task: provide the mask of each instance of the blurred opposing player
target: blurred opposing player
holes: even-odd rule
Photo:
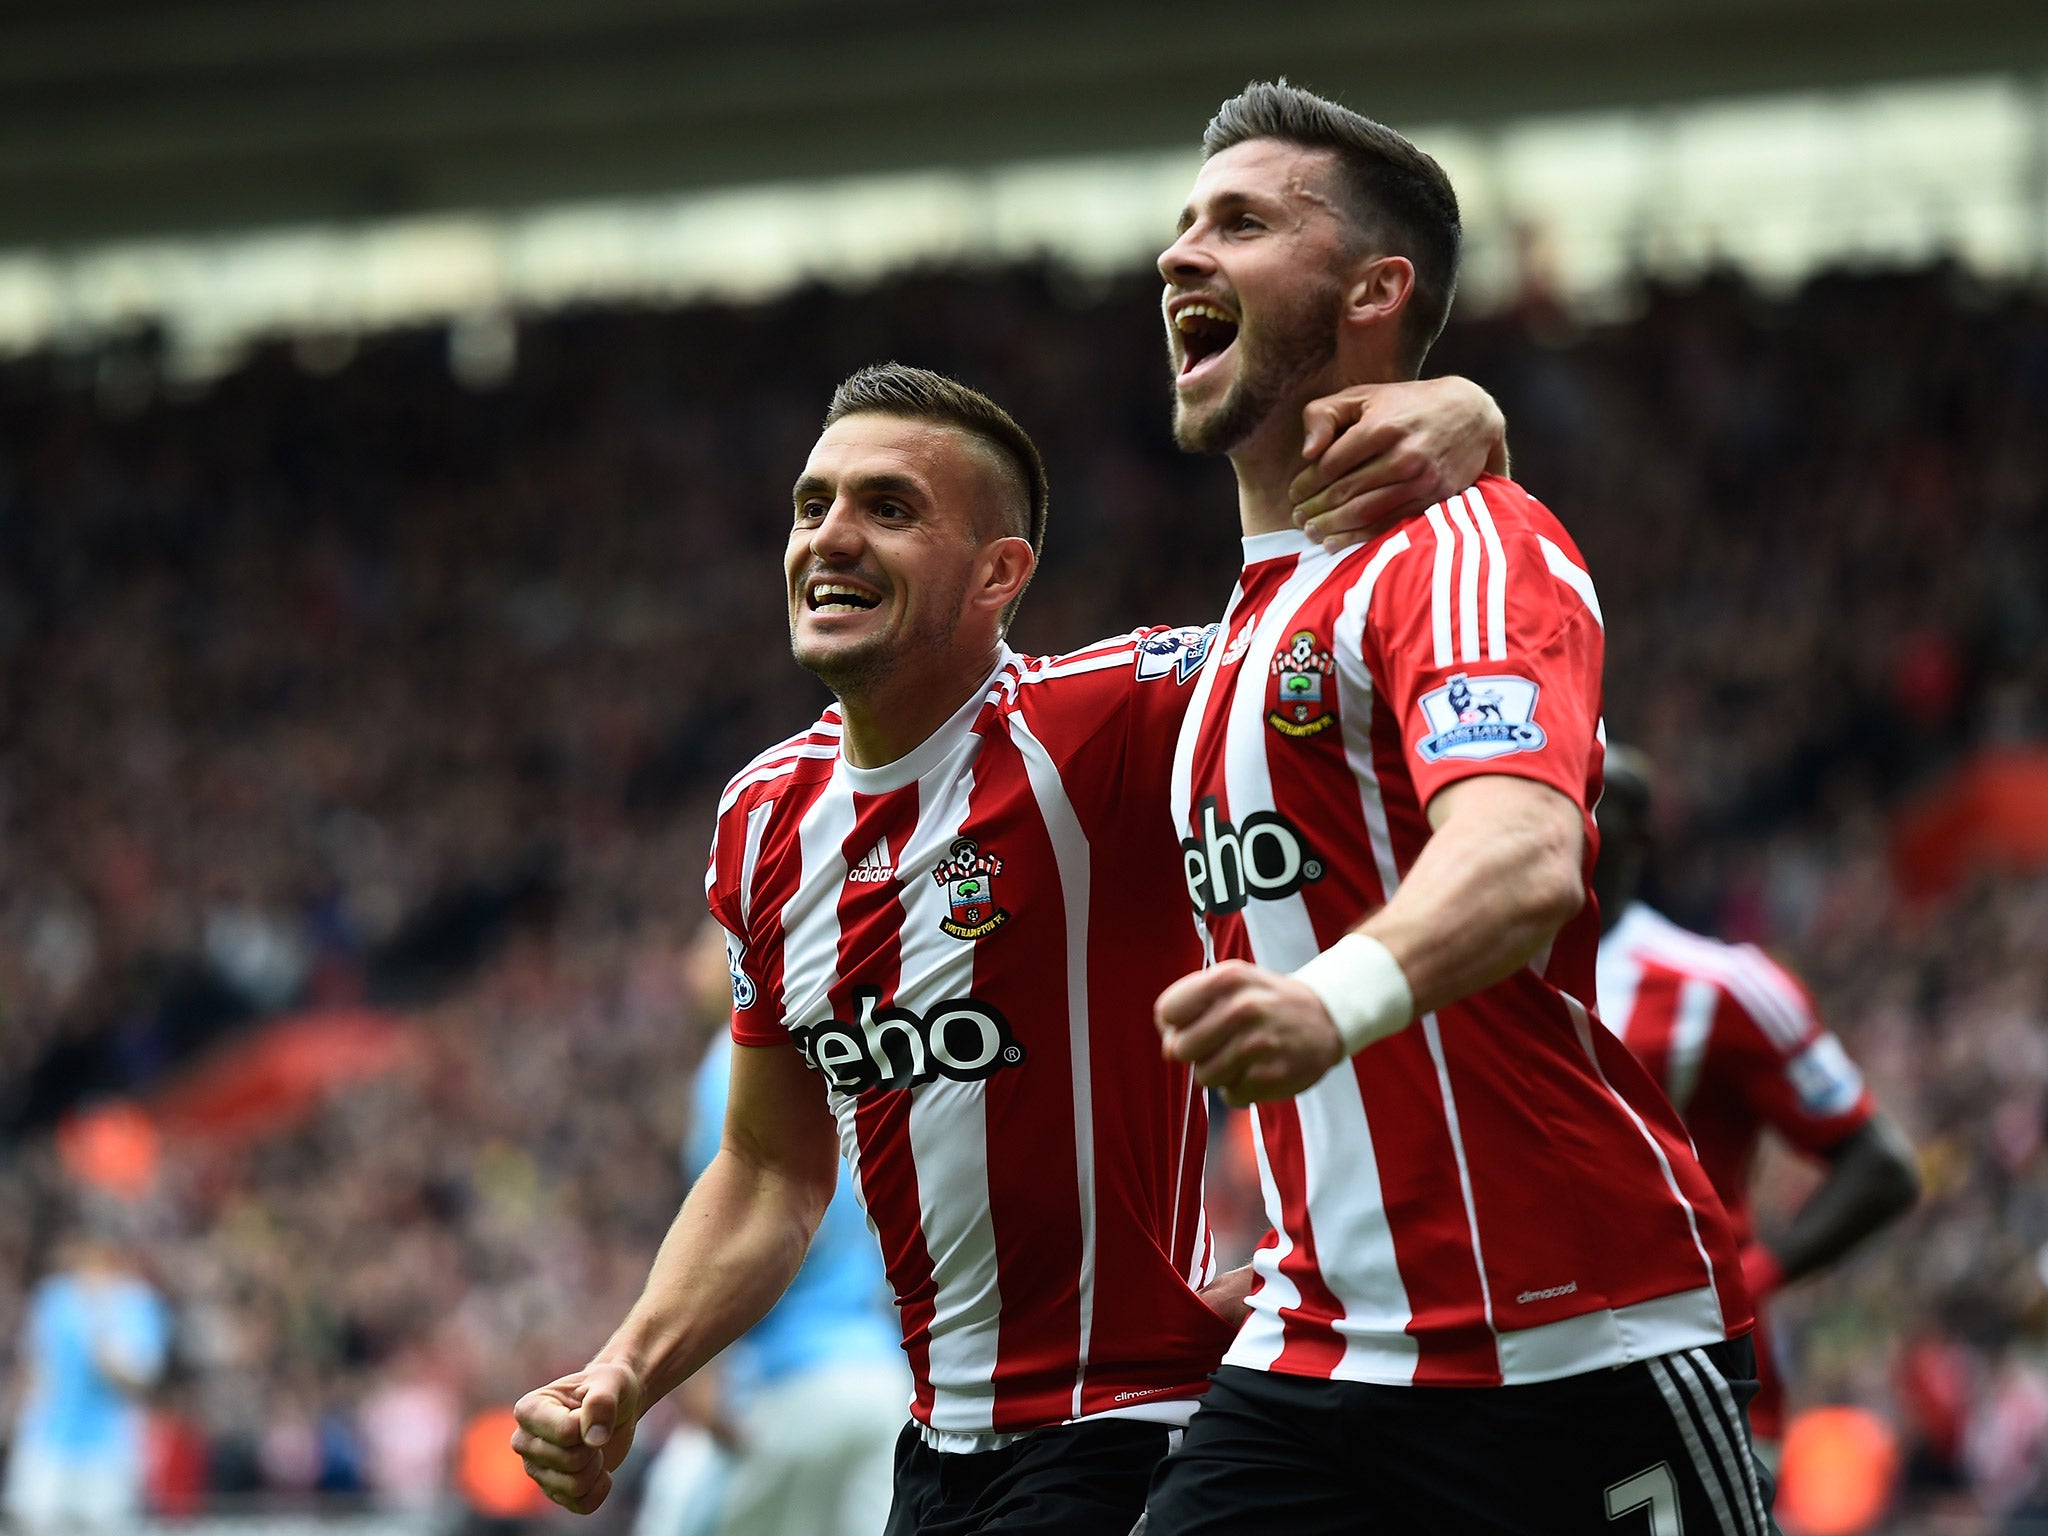
[[[1920,1185],[1911,1147],[1901,1130],[1877,1109],[1854,1063],[1816,1017],[1806,988],[1754,946],[1727,944],[1683,930],[1636,898],[1650,846],[1652,779],[1648,759],[1630,748],[1610,745],[1597,819],[1601,844],[1594,882],[1603,924],[1598,961],[1599,1016],[1643,1061],[1684,1119],[1703,1164],[1735,1226],[1752,1303],[1758,1307],[1758,1361],[1761,1389],[1750,1410],[1752,1427],[1768,1456],[1782,1434],[1783,1388],[1766,1341],[1761,1304],[1781,1286],[1817,1271],[1913,1206]],[[1765,1127],[1827,1166],[1826,1177],[1769,1246],[1755,1236],[1748,1191],[1750,1172]]]
[[[18,1353],[25,1379],[7,1459],[3,1506],[11,1528],[28,1536],[73,1536],[77,1533],[132,1531],[141,1522],[144,1486],[145,1396],[166,1368],[173,1319],[158,1292],[132,1269],[122,1244],[103,1234],[87,1231],[68,1237],[59,1248],[55,1270],[35,1285],[26,1309]]]
[[[1218,964],[1169,987],[1157,1004],[1166,1051],[1236,1102],[1255,1101],[1272,1237],[1255,1253],[1251,1314],[1152,1495],[1150,1536],[1252,1531],[1589,1532],[1608,1528],[1756,1536],[1769,1522],[1740,1407],[1754,1380],[1734,1236],[1675,1114],[1642,1069],[1592,1017],[1597,921],[1587,898],[1600,772],[1601,615],[1591,579],[1563,526],[1514,482],[1490,475],[1389,533],[1337,554],[1309,543],[1292,526],[1307,401],[1415,373],[1448,312],[1460,239],[1455,195],[1438,165],[1394,132],[1285,83],[1253,86],[1218,110],[1178,237],[1159,260],[1182,447],[1230,455],[1239,485],[1246,564],[1185,716],[1172,777],[1188,890]]]
[[[1212,630],[1144,630],[1053,659],[1018,657],[1002,641],[1042,542],[1048,493],[1035,446],[991,400],[937,375],[889,364],[846,381],[795,489],[785,575],[794,655],[839,696],[813,728],[763,753],[733,780],[722,801],[708,882],[711,911],[730,934],[734,1050],[724,1143],[677,1218],[640,1301],[591,1366],[522,1399],[515,1445],[549,1495],[575,1510],[601,1503],[640,1410],[703,1365],[786,1285],[831,1193],[840,1152],[883,1251],[915,1385],[897,1450],[891,1533],[984,1530],[1123,1536],[1140,1516],[1148,1482],[1241,1316],[1242,1275],[1215,1282],[1201,1195],[1205,1103],[1186,1068],[1162,1061],[1148,1019],[1157,990],[1201,958],[1180,894],[1179,855],[1164,809],[1173,742]],[[1453,461],[1469,473],[1489,456],[1497,422],[1455,437]],[[1470,422],[1470,385],[1409,391]],[[1424,482],[1457,482],[1432,460]]]

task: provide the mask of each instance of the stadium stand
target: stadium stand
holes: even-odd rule
[[[1046,449],[1055,488],[1047,563],[1014,636],[1021,650],[1057,649],[1144,621],[1202,622],[1219,611],[1236,561],[1228,475],[1169,443],[1153,283],[1082,286],[1048,269],[909,275],[857,294],[815,289],[761,307],[577,312],[522,322],[510,381],[480,392],[451,378],[444,333],[393,334],[340,349],[274,344],[204,391],[162,384],[147,339],[0,365],[0,1340],[10,1341],[58,1234],[81,1220],[118,1225],[177,1315],[174,1367],[158,1395],[165,1500],[256,1498],[431,1506],[453,1482],[462,1426],[594,1347],[553,1320],[620,1315],[681,1192],[673,1160],[691,1065],[671,1047],[714,795],[749,750],[808,721],[819,695],[787,659],[777,571],[788,491],[836,379],[884,355],[957,373],[1008,403]],[[2048,303],[1940,269],[1822,278],[1779,300],[1727,278],[1646,293],[1635,318],[1581,332],[1540,306],[1453,327],[1432,364],[1485,382],[1507,408],[1518,476],[1572,526],[1599,582],[1609,630],[1608,722],[1664,765],[1669,819],[1653,895],[1680,922],[1785,953],[1923,1152],[1929,1197],[1906,1229],[1782,1304],[1797,1401],[1872,1407],[1899,1429],[1906,1509],[1955,1532],[2048,1504],[2048,1377],[2033,1350],[2048,1310],[2048,876],[1962,868],[1944,896],[1907,901],[1890,868],[1900,809],[1976,760],[2048,738]],[[257,1127],[189,1108],[280,1019],[368,1018],[405,1036],[370,1075],[313,1067]],[[136,1101],[162,1134],[124,1141],[82,1111]],[[126,1195],[76,1187],[101,1165]]]

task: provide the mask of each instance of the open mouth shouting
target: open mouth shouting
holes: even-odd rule
[[[1184,386],[1210,371],[1235,344],[1239,331],[1239,320],[1221,305],[1210,299],[1191,297],[1172,301],[1168,307],[1168,321],[1177,362],[1177,383]]]

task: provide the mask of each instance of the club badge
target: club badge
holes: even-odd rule
[[[1325,697],[1325,688],[1331,686],[1337,668],[1332,653],[1319,647],[1314,632],[1306,629],[1292,635],[1286,648],[1274,654],[1270,669],[1274,682],[1267,724],[1292,739],[1315,736],[1337,723]]]
[[[993,932],[1009,919],[1010,914],[995,904],[994,884],[1004,865],[995,853],[982,851],[973,839],[964,837],[953,842],[950,855],[933,869],[933,878],[947,891],[949,915],[940,922],[941,931],[954,938],[968,941],[977,940]]]

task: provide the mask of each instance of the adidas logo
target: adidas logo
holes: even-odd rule
[[[893,880],[895,875],[887,839],[883,837],[859,861],[849,872],[847,878],[851,883],[885,883]]]

